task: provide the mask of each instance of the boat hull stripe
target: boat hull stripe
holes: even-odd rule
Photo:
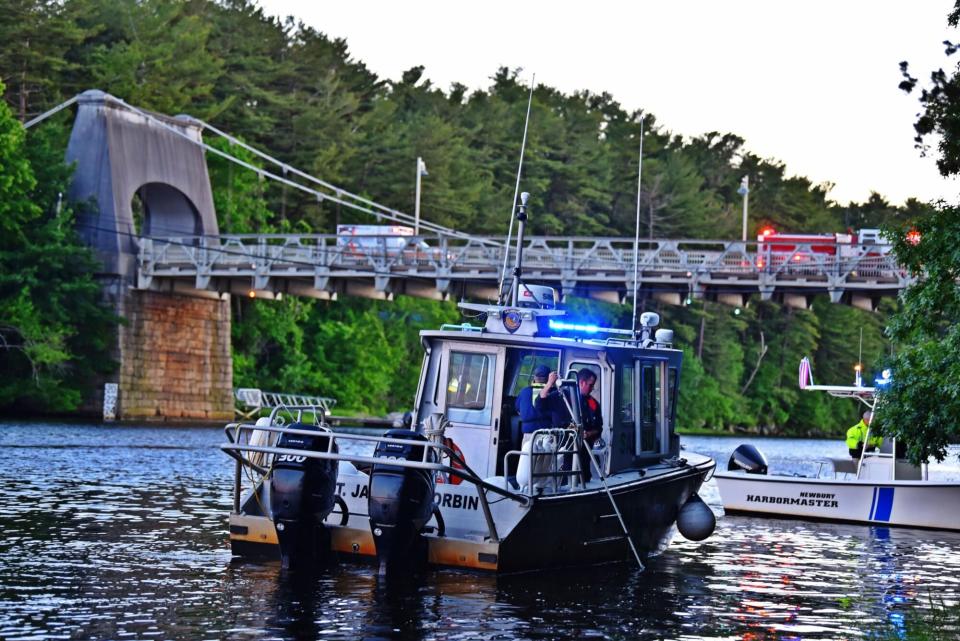
[[[892,513],[893,501],[895,488],[891,487],[880,487],[876,489],[876,509],[872,520],[888,522]]]

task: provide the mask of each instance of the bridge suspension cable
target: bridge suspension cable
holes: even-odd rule
[[[155,115],[110,94],[103,94],[105,98],[147,119],[170,132],[209,152],[265,177],[314,196],[319,200],[326,200],[378,218],[386,218],[395,222],[413,224],[414,217],[398,210],[387,207],[315,177],[245,143],[204,121],[189,115],[181,116],[190,122],[209,130],[263,159],[279,167],[284,174],[291,173],[333,192],[331,195],[254,165],[194,138]],[[427,221],[421,221],[420,226],[432,232],[470,241],[493,245],[499,243]],[[32,127],[78,101],[82,94],[73,97],[25,124],[25,128]]]

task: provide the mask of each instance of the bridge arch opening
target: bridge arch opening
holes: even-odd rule
[[[198,209],[186,194],[169,184],[157,182],[150,182],[143,185],[136,190],[131,200],[131,209],[136,230],[139,235],[161,237],[198,236],[203,233],[201,218]]]

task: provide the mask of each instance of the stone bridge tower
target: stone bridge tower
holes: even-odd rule
[[[99,90],[83,92],[66,154],[67,163],[77,163],[69,196],[78,206],[78,231],[99,257],[103,269],[98,275],[106,297],[125,321],[120,327],[114,352],[121,367],[106,389],[117,389],[116,418],[131,420],[230,420],[233,415],[230,300],[213,292],[151,291],[136,289],[138,238],[153,235],[168,237],[182,236],[190,244],[200,235],[218,235],[218,228],[203,148],[190,141],[201,139],[200,127],[187,118],[171,118],[134,110]],[[103,397],[92,400],[100,406]]]

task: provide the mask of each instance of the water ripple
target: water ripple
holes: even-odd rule
[[[0,425],[0,441],[7,453],[0,480],[0,638],[171,639],[384,639],[473,640],[582,638],[587,639],[862,639],[863,621],[877,621],[882,630],[897,632],[907,613],[937,603],[956,604],[960,596],[960,534],[745,518],[721,518],[715,536],[700,544],[677,540],[641,574],[627,564],[500,578],[452,570],[430,571],[416,581],[384,583],[364,565],[338,565],[305,582],[280,578],[278,564],[230,560],[225,517],[230,508],[233,465],[217,448],[224,438],[220,429],[111,427],[36,423]],[[817,457],[834,454],[837,442],[763,441],[772,463],[796,471],[810,468]],[[685,440],[686,446],[714,455],[723,464],[737,440],[702,438]],[[722,512],[714,483],[701,492],[708,504]],[[959,470],[947,465],[947,478]]]

